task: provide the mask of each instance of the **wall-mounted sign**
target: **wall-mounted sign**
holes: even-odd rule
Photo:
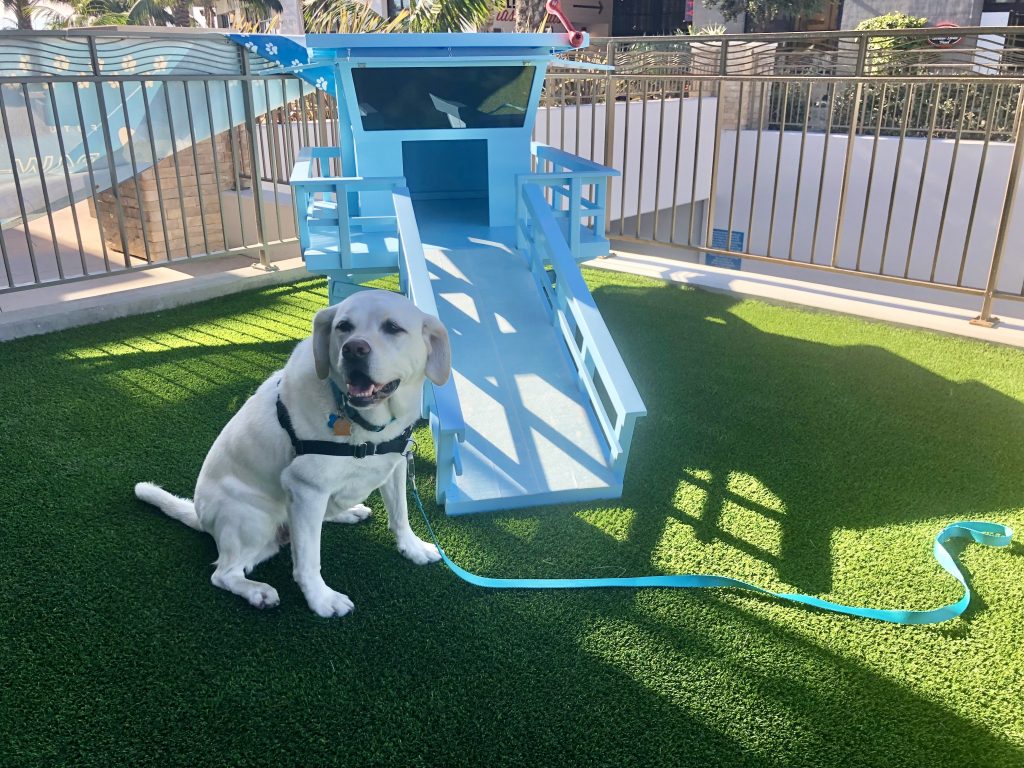
[[[954,32],[950,31],[949,32],[928,38],[928,42],[935,47],[945,48],[952,47],[961,42],[962,36]],[[960,26],[950,21],[941,21],[935,25],[935,29],[950,30],[959,29]]]

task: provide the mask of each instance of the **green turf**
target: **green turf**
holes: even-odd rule
[[[146,478],[188,495],[207,448],[233,412],[309,330],[311,314],[325,302],[322,284],[307,282],[0,346],[0,557],[0,762],[4,765],[228,764],[347,765],[1012,766],[1024,765],[1024,548],[963,550],[977,595],[966,618],[935,627],[906,628],[818,613],[743,593],[706,591],[488,592],[461,583],[441,565],[417,568],[396,553],[379,510],[369,524],[328,526],[323,541],[325,578],[357,603],[353,616],[327,621],[310,613],[291,577],[286,552],[256,571],[280,590],[282,606],[262,613],[209,584],[214,542],[134,500],[131,485]],[[880,607],[931,607],[959,596],[931,556],[932,537],[946,524],[965,517],[998,520],[1024,530],[1024,352],[936,335],[737,299],[593,270],[589,281],[651,413],[637,429],[624,498],[620,502],[448,520],[430,509],[448,553],[468,567],[499,576],[584,576],[713,571],[783,590],[798,590]],[[421,482],[430,485],[429,439],[422,435]]]

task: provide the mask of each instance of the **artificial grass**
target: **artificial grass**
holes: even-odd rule
[[[322,540],[325,580],[357,603],[353,616],[328,621],[311,614],[292,580],[286,551],[256,571],[282,594],[282,606],[263,613],[209,584],[214,542],[135,500],[131,486],[144,478],[189,495],[205,452],[231,414],[309,330],[311,314],[325,302],[323,285],[312,281],[0,346],[0,437],[4,475],[0,490],[0,594],[0,763],[6,765],[233,764],[320,765],[1014,766],[1024,763],[1024,712],[1021,707],[1024,613],[1024,551],[967,547],[960,560],[973,577],[976,599],[966,618],[938,626],[910,628],[845,618],[727,591],[488,592],[461,583],[441,565],[417,568],[396,553],[376,496],[371,523],[327,526]],[[992,519],[1024,529],[1024,352],[974,342],[690,290],[617,274],[588,270],[587,277],[651,413],[638,427],[624,497],[618,502],[447,520],[430,508],[447,552],[467,567],[500,576],[581,576],[706,571],[881,607],[930,607],[956,598],[958,586],[933,563],[931,541],[944,524],[966,518]],[[430,442],[421,434],[420,486],[431,487]]]

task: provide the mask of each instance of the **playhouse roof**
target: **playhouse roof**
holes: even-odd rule
[[[337,60],[353,61],[391,59],[435,59],[458,58],[475,59],[498,58],[545,58],[574,49],[565,33],[508,34],[488,33],[405,33],[401,34],[309,34],[293,39],[310,51],[310,61]]]

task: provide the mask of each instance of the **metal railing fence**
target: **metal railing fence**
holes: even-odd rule
[[[977,74],[1015,77],[1024,72],[1024,27],[971,27],[955,29],[952,45],[948,31],[931,28],[894,30],[850,30],[764,34],[678,35],[655,37],[593,38],[589,47],[570,55],[574,60],[614,64],[620,74],[723,74],[772,72],[780,75],[867,76],[887,77],[897,73],[918,76]]]
[[[710,263],[763,262],[937,288],[980,297],[979,323],[991,324],[994,299],[1024,299],[1024,256],[1007,245],[1024,239],[1024,200],[1018,195],[1024,158],[1022,49],[994,49],[995,37],[1016,44],[1015,29],[962,29],[968,48],[932,51],[913,47],[875,50],[872,34],[854,33],[606,40],[580,53],[576,58],[615,65],[615,72],[550,71],[535,134],[536,139],[616,168],[623,176],[613,180],[608,199],[608,235],[617,241],[678,247]],[[782,49],[811,41],[819,47],[800,54]],[[924,29],[896,39],[928,42]]]
[[[271,65],[218,35],[193,32],[113,30],[96,29],[53,33],[0,33],[0,293],[226,255],[244,255],[267,270],[273,267],[267,250],[295,240],[295,222],[287,180],[294,159],[304,146],[337,144],[336,111],[330,96],[292,77],[267,73]]]
[[[1017,194],[1023,159],[1024,42],[1014,28],[971,28],[955,48],[936,48],[927,41],[935,31],[648,38],[599,40],[574,58],[615,65],[615,72],[551,69],[536,126],[538,140],[620,170],[607,195],[607,233],[617,240],[677,247],[695,255],[786,265],[940,288],[981,297],[981,322],[989,321],[994,299],[1024,299],[1024,264],[1008,245],[1024,238]],[[269,249],[296,240],[288,174],[301,147],[338,144],[336,109],[329,96],[291,77],[267,73],[270,64],[212,33],[99,30],[0,35],[0,293],[226,254],[244,254],[269,269]]]

